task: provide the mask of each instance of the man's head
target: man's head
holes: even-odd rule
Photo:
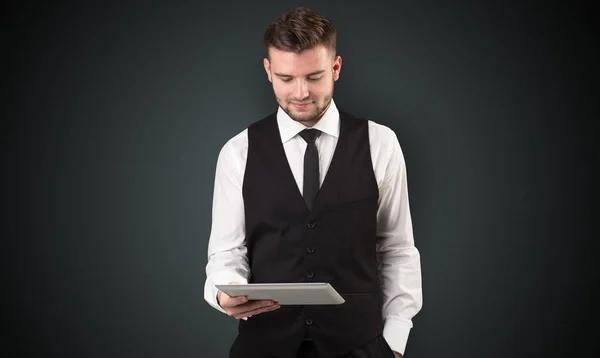
[[[269,80],[273,86],[275,96],[280,106],[291,118],[308,126],[314,125],[321,117],[331,102],[334,89],[334,83],[339,77],[342,62],[341,57],[336,55],[336,30],[331,21],[312,10],[305,8],[296,8],[279,16],[267,29],[264,36],[264,41],[267,54],[263,62]]]

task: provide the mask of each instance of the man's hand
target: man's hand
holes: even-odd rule
[[[246,296],[231,296],[219,290],[217,293],[217,302],[225,311],[228,315],[236,318],[237,320],[277,309],[281,306],[278,303],[270,300],[248,300]],[[238,284],[238,282],[231,282],[228,284]]]

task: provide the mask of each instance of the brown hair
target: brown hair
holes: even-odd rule
[[[268,27],[264,35],[264,42],[267,58],[269,54],[269,48],[273,47],[279,50],[298,53],[304,50],[312,48],[318,45],[323,45],[327,48],[334,54],[336,53],[336,29],[331,21],[313,10],[305,7],[297,7],[277,17]]]

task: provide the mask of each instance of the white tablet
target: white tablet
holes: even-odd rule
[[[266,299],[275,301],[282,305],[335,305],[344,303],[345,301],[333,287],[328,283],[255,283],[251,284],[236,284],[214,285],[220,290],[231,296],[247,296],[249,300],[259,300]]]

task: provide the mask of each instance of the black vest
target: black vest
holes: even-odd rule
[[[275,113],[248,126],[248,153],[243,186],[245,214],[246,241],[251,272],[249,283],[315,282],[328,282],[345,298],[345,303],[338,305],[283,306],[274,311],[254,316],[245,321],[240,319],[238,330],[241,337],[280,357],[293,357],[304,338],[313,339],[321,355],[332,356],[342,354],[364,344],[382,332],[381,307],[376,255],[376,217],[379,194],[371,158],[367,120],[359,119],[340,111],[340,136],[328,171],[314,202],[312,211],[308,210],[290,169],[281,139]]]

